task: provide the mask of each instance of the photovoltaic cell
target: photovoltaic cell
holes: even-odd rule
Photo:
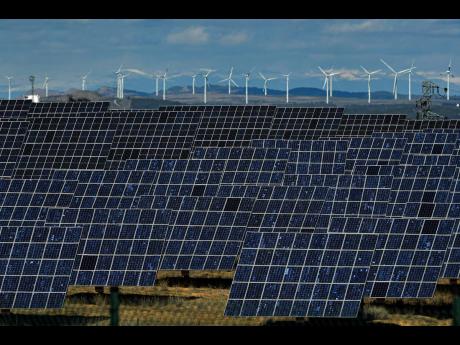
[[[335,134],[338,128],[343,111],[343,108],[294,108],[277,108],[275,114],[269,136],[270,139],[298,139],[296,140],[312,139],[322,137],[328,137]]]
[[[446,218],[449,208],[449,194],[456,167],[454,166],[421,166],[401,165],[399,166],[394,166],[390,197],[388,201],[388,206],[385,214],[390,217],[408,217],[431,218]]]
[[[345,170],[350,173],[353,169],[354,165],[397,165],[401,160],[406,142],[406,139],[375,138],[369,137],[362,137],[358,138],[351,138],[346,157],[346,165]]]
[[[47,116],[29,117],[31,124],[22,148],[21,153],[14,176],[18,178],[49,178],[52,169],[100,169],[104,167],[117,126],[118,118],[110,113],[99,112],[101,113],[80,113],[72,115],[61,114],[55,117]]]
[[[16,165],[20,154],[21,148],[29,126],[29,122],[27,121],[4,119],[0,117],[0,177],[12,177]]]
[[[134,210],[121,212],[125,217],[119,222],[112,222],[108,224],[92,224],[84,227],[82,238],[75,263],[72,279],[74,285],[121,286],[153,286],[159,265],[171,214],[169,210],[150,209],[148,210]]]
[[[63,305],[82,229],[74,227],[0,227],[0,308],[61,308]]]
[[[352,175],[343,175],[339,176],[338,184],[336,188],[330,188],[326,196],[326,200],[323,205],[315,230],[323,232],[327,231],[331,218],[340,216],[345,217],[355,216],[368,217],[384,217],[386,212],[387,205],[390,194],[392,182],[392,166],[356,166]]]
[[[357,317],[376,240],[375,234],[324,234],[247,232],[241,255],[230,290],[230,294],[225,311],[226,316],[284,316],[307,317]]]
[[[194,147],[207,147],[211,146],[226,147],[238,147],[249,146],[252,139],[268,138],[275,110],[275,106],[200,106],[196,108],[203,111],[203,113],[199,127],[197,131],[194,143]]]
[[[44,180],[0,179],[0,225],[20,225],[25,222],[30,224],[40,220],[45,221],[47,211],[51,208],[57,208],[61,209],[69,206],[72,197],[77,185],[77,181],[73,180]]]
[[[289,155],[289,149],[263,148],[238,147],[234,148],[222,147],[197,148],[193,152],[192,157],[196,159],[217,159],[225,163],[222,178],[219,184],[281,184]]]
[[[338,232],[345,233],[358,230],[362,233],[374,233],[378,236],[365,290],[365,296],[375,298],[429,298],[433,296],[440,273],[451,232],[455,225],[456,220],[437,220],[405,218],[354,219],[356,218],[342,219],[336,218],[331,221],[329,232],[333,233]]]
[[[254,205],[247,227],[249,231],[278,232],[313,232],[315,227],[325,199],[328,191],[328,187],[307,187],[285,186],[275,186],[267,187],[263,186],[260,190]]]
[[[195,135],[201,116],[201,112],[169,112],[147,111],[133,111],[131,112],[122,112],[121,120],[119,125],[111,147],[108,159],[114,161],[132,159],[175,159],[188,158],[189,151],[192,147]]]
[[[172,214],[167,240],[160,268],[167,270],[211,270],[234,269],[238,253],[245,234],[246,228],[251,212],[254,200],[253,198],[229,197],[187,197],[168,197],[167,202],[167,208],[172,210]],[[141,207],[155,207],[155,202],[152,197],[144,196],[139,203]]]

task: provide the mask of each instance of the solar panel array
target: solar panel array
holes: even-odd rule
[[[153,286],[158,270],[235,270],[225,315],[238,316],[357,317],[362,298],[431,298],[440,277],[460,278],[460,122],[452,120],[428,121],[411,120],[400,114],[343,114],[343,108],[315,108],[260,106],[167,106],[155,111],[111,111],[107,102],[35,103],[28,101],[0,101],[0,237],[0,308],[61,308],[68,285],[127,286]]]

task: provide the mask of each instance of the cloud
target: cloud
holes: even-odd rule
[[[433,80],[443,81],[447,84],[447,76],[444,74],[442,74],[438,71],[416,71],[415,74],[424,78],[424,79]],[[452,84],[456,84],[460,85],[460,77],[452,77],[451,75],[450,82]],[[445,87],[442,85],[438,85],[443,87]]]
[[[240,33],[232,33],[221,36],[220,41],[221,44],[230,45],[234,45],[241,44],[248,41],[249,37],[246,33],[242,32],[238,32]]]
[[[334,73],[341,73],[339,74],[334,76],[334,78],[338,78],[346,80],[357,80],[364,79],[365,77],[363,71],[356,69],[349,69],[341,68],[337,69],[333,68],[332,71]],[[323,78],[324,76],[318,68],[318,72],[314,70],[303,73],[307,77],[315,78],[317,77],[321,77]],[[328,68],[322,68],[327,72],[328,72]]]
[[[352,22],[343,22],[335,24],[328,25],[325,30],[332,33],[343,33],[358,32],[362,32],[379,31],[385,28],[389,29],[388,25],[383,25],[383,22],[376,20],[367,20],[358,23]]]
[[[193,26],[187,28],[182,31],[177,32],[168,34],[166,39],[168,43],[175,44],[202,44],[207,43],[209,39],[209,35],[205,27],[201,26]]]

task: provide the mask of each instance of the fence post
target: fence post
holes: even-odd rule
[[[111,326],[118,326],[119,324],[119,291],[118,287],[110,287],[110,310]]]

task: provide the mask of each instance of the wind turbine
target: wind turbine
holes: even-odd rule
[[[264,80],[264,85],[263,87],[264,91],[264,95],[267,96],[267,90],[268,82],[272,80],[279,79],[275,77],[270,78],[266,78],[260,71],[259,73],[260,77]]]
[[[195,74],[191,76],[192,78],[192,93],[194,96],[195,92],[195,85],[196,77],[199,75]]]
[[[204,79],[204,104],[208,103],[207,102],[207,88],[209,85],[208,78],[209,74],[215,71],[216,70],[208,69],[200,69],[203,71],[202,75]]]
[[[323,90],[326,86],[326,102],[328,105],[329,101],[329,97],[332,97],[333,95],[332,84],[332,76],[340,74],[340,72],[331,73],[332,69],[327,72],[324,70],[319,66],[320,67],[318,67],[325,77],[324,83],[323,86]]]
[[[86,90],[86,82],[88,75],[92,72],[89,72],[85,75],[81,76],[82,84],[81,90],[84,91]]]
[[[402,70],[397,72],[396,70],[395,70],[388,64],[382,59],[379,60],[394,74],[393,92],[394,94],[394,99],[397,100],[397,93],[398,95],[397,86],[398,76],[402,74],[406,73],[411,69]]]
[[[414,65],[414,63],[413,61],[410,68],[406,70],[408,75],[408,99],[411,100],[411,78],[412,70],[416,68]]]
[[[223,82],[228,81],[228,93],[230,96],[231,92],[231,86],[232,82],[237,88],[238,86],[234,80],[232,79],[233,67],[231,67],[230,72],[228,78],[224,79],[220,81],[219,82],[219,83]]]
[[[248,84],[250,76],[254,68],[248,72],[244,74],[243,73],[243,77],[245,78],[245,103],[248,104]]]
[[[368,102],[370,105],[371,101],[371,76],[381,71],[382,70],[377,70],[370,72],[362,66],[361,67],[366,74],[367,74],[368,78]]]
[[[46,75],[44,82],[43,87],[45,90],[45,97],[48,97],[48,83],[49,79]]]
[[[6,77],[8,80],[8,100],[11,100],[11,79],[13,79],[13,77],[11,76],[6,76]]]
[[[451,63],[451,59],[450,59],[448,68],[445,72],[440,75],[442,75],[446,74],[447,76],[447,90],[446,95],[448,101],[450,98],[450,78],[453,77],[451,69],[452,65]]]
[[[167,77],[168,70],[167,68],[166,70],[159,78],[163,80],[163,92],[162,99],[165,100],[166,100],[166,80],[169,80],[178,76],[180,75],[178,74]]]
[[[289,101],[289,77],[291,73],[287,73],[289,74],[283,74],[282,76],[286,77],[286,103],[290,102]],[[331,86],[332,84],[332,79],[331,81]],[[331,95],[332,97],[332,94]]]
[[[122,76],[122,65],[120,65],[119,69],[115,72],[117,80],[117,93],[116,97],[120,99],[122,99],[123,98],[122,93]]]

